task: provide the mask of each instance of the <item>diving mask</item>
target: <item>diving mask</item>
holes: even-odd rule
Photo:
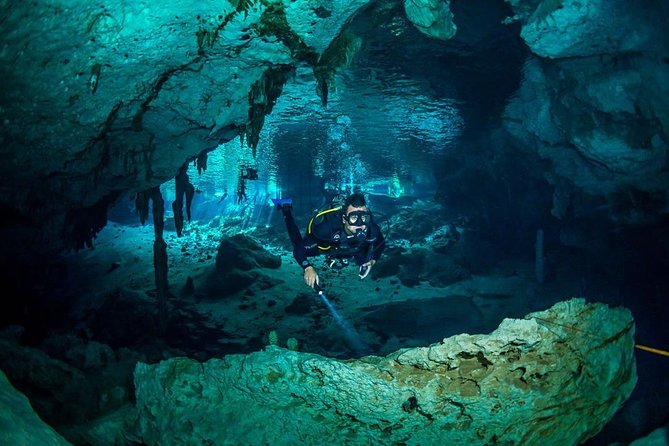
[[[346,223],[351,226],[368,226],[372,219],[372,214],[367,211],[352,211],[344,216]]]

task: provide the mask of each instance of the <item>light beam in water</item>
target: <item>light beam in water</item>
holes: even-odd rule
[[[361,355],[370,354],[370,348],[362,340],[360,336],[352,325],[338,313],[336,309],[325,295],[322,289],[316,284],[314,287],[337,323],[342,329],[344,333],[344,336],[348,343],[357,355]]]

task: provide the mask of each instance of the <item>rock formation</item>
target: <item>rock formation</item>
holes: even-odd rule
[[[669,49],[666,32],[659,24],[669,11],[665,4],[655,10],[617,0],[588,2],[548,0],[539,1],[533,9],[529,2],[511,0],[511,4],[517,14],[514,18],[522,24],[521,36],[535,55],[527,61],[523,69],[524,77],[518,94],[505,110],[506,128],[526,146],[531,147],[543,158],[552,162],[547,177],[555,188],[553,214],[560,219],[566,216],[571,197],[596,197],[606,204],[613,219],[626,224],[648,223],[667,211],[666,186],[669,182],[666,169],[666,155],[669,148],[669,117],[666,99],[669,95],[669,66],[666,62]]]
[[[0,443],[8,445],[32,445],[55,446],[67,446],[71,444],[38,417],[31,406],[27,398],[13,387],[4,373],[0,370],[0,427]]]
[[[257,0],[236,0],[229,2],[183,2],[172,5],[118,2],[72,5],[61,2],[1,3],[3,11],[0,32],[4,46],[0,58],[3,92],[0,104],[0,153],[3,158],[0,173],[6,186],[0,190],[1,211],[12,239],[4,242],[7,253],[29,255],[26,245],[38,250],[68,246],[79,248],[89,244],[106,222],[106,211],[122,194],[148,190],[175,177],[183,164],[240,135],[255,145],[264,119],[296,64],[315,65],[344,25],[367,1],[270,2]]]
[[[582,298],[559,303],[546,311],[529,314],[522,320],[505,320],[491,335],[458,335],[428,347],[400,350],[385,357],[370,356],[352,360],[336,360],[270,346],[263,351],[246,355],[234,355],[201,363],[187,358],[173,358],[154,365],[138,364],[134,373],[141,437],[148,445],[169,444],[480,444],[567,445],[581,443],[598,432],[630,394],[636,382],[634,351],[634,324],[628,310],[586,303]]]

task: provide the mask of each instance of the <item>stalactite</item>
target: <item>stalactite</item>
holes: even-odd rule
[[[252,85],[248,96],[249,102],[248,123],[242,129],[245,135],[248,146],[252,148],[252,155],[255,159],[257,146],[259,142],[260,132],[264,123],[266,115],[270,114],[277,99],[280,95],[284,86],[294,71],[293,66],[279,66],[266,70],[263,74],[262,78]]]
[[[92,248],[94,240],[107,223],[107,210],[117,201],[120,193],[115,191],[103,197],[96,203],[91,206],[80,209],[75,209],[68,211],[65,217],[64,231],[63,237],[71,248],[77,251],[85,247]]]
[[[153,203],[153,213],[155,238],[154,243],[154,265],[155,279],[157,290],[158,314],[158,335],[164,335],[166,331],[168,318],[167,304],[168,290],[168,276],[167,245],[163,238],[164,226],[164,202],[159,187],[154,187],[150,192]]]
[[[543,284],[545,279],[544,256],[544,236],[543,229],[538,229],[536,234],[535,253],[535,274],[537,283]]]
[[[190,209],[195,190],[194,186],[189,182],[189,178],[187,173],[188,163],[185,163],[180,169],[175,179],[176,193],[176,198],[172,205],[177,235],[181,237],[184,223],[183,208],[185,195],[187,219],[190,223],[191,215]]]
[[[196,167],[199,175],[203,172],[201,171],[206,171],[207,167],[208,156],[207,152],[201,152],[196,159]]]
[[[146,222],[148,216],[149,208],[150,190],[146,191],[137,192],[135,199],[135,206],[142,225]]]

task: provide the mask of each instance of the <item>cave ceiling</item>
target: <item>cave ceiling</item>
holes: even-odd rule
[[[451,1],[303,1],[237,0],[229,2],[189,1],[159,6],[150,2],[3,1],[0,106],[1,205],[5,253],[24,252],[30,247],[84,247],[106,223],[106,210],[120,198],[158,186],[175,177],[181,166],[240,136],[251,151],[255,150],[266,116],[275,108],[283,126],[305,125],[305,117],[337,119],[337,102],[346,102],[352,111],[369,117],[371,124],[360,137],[373,140],[392,128],[396,139],[410,135],[435,147],[447,146],[490,116],[496,116],[519,145],[523,144],[547,162],[546,178],[554,185],[557,198],[581,192],[605,197],[629,190],[656,198],[652,212],[666,212],[669,73],[669,41],[662,25],[668,6],[644,0],[631,8],[622,0],[581,2],[565,0]],[[568,206],[568,197],[557,204],[554,214],[559,217]],[[442,57],[459,66],[459,71],[443,65]],[[413,123],[418,108],[424,117]]]

